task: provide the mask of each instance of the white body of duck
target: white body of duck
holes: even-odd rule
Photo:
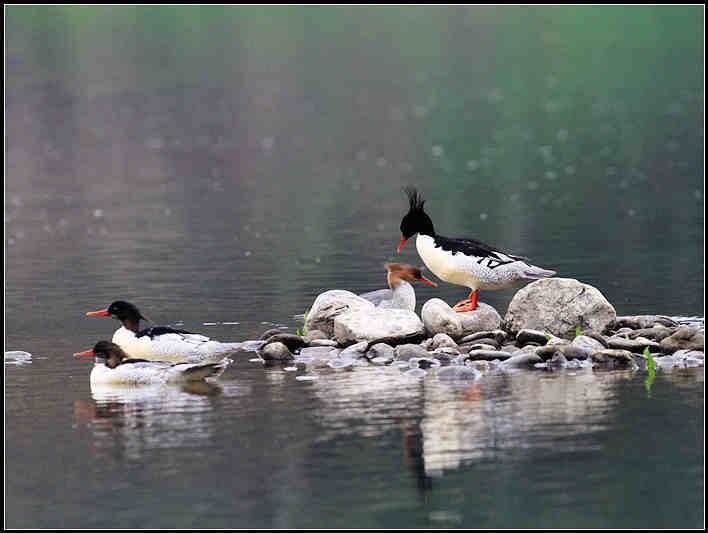
[[[123,326],[114,333],[111,341],[121,347],[129,357],[170,361],[206,362],[218,360],[240,349],[244,349],[244,343],[226,343],[212,340],[208,337],[193,333],[186,333],[168,332],[150,337],[148,333],[139,337],[135,332]]]
[[[211,363],[175,363],[167,361],[148,360],[129,358],[117,344],[106,341],[99,341],[92,350],[74,354],[75,357],[94,356],[94,366],[90,374],[91,385],[141,385],[171,383],[183,383],[203,380],[208,377],[218,377],[232,361],[227,358]]]

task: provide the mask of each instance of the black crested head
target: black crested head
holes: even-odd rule
[[[94,357],[97,357],[106,359],[106,366],[113,368],[117,367],[127,356],[118,345],[108,341],[104,340],[97,342],[93,349]]]
[[[126,301],[115,301],[108,307],[107,311],[109,315],[121,321],[125,327],[134,331],[139,331],[139,320],[149,320],[143,316],[136,306]]]
[[[428,215],[424,211],[424,205],[425,201],[420,193],[413,187],[408,187],[404,189],[408,197],[409,203],[409,211],[403,218],[401,222],[400,228],[402,235],[406,240],[416,233],[420,233],[426,235],[434,236],[435,234],[432,222]]]

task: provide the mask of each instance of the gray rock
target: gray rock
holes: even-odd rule
[[[642,353],[646,347],[649,347],[650,352],[653,353],[661,352],[662,349],[659,343],[639,337],[635,339],[627,339],[620,337],[612,337],[608,339],[609,348],[626,350],[639,353]]]
[[[299,356],[303,358],[320,359],[328,359],[337,356],[340,350],[336,348],[327,346],[321,347],[308,347],[304,348],[299,352]]]
[[[679,350],[694,350],[704,352],[704,332],[688,327],[682,326],[674,333],[660,342],[661,349],[664,353],[671,354]]]
[[[587,359],[591,357],[593,353],[600,351],[609,347],[606,340],[604,344],[593,336],[584,335],[576,336],[571,343],[575,350],[582,352],[583,356],[581,357],[569,357],[569,354],[564,354],[567,359]]]
[[[370,347],[366,354],[367,358],[372,360],[380,357],[389,358],[389,356],[392,361],[394,357],[394,348],[386,343],[376,343]]]
[[[561,345],[553,345],[549,346],[544,346],[540,347],[536,350],[536,354],[540,357],[542,361],[547,361],[551,359],[555,355],[561,353],[560,348],[561,350]]]
[[[311,344],[315,341],[322,340],[329,340],[326,334],[320,330],[316,329],[308,330],[306,335],[304,337],[305,341],[309,344]]]
[[[280,342],[286,345],[288,349],[292,351],[305,347],[307,344],[305,340],[301,337],[297,335],[286,333],[279,332],[268,337],[264,340],[264,345],[276,342]]]
[[[438,333],[445,333],[453,339],[459,339],[476,332],[499,329],[501,318],[494,308],[484,303],[478,303],[478,307],[473,311],[459,313],[455,311],[445,302],[437,297],[426,301],[421,310],[421,315],[425,328],[429,335],[434,335]]]
[[[535,343],[540,346],[544,345],[548,342],[550,335],[548,335],[542,331],[525,328],[518,331],[516,338],[517,345],[522,346],[530,344]]]
[[[425,349],[430,351],[432,348],[433,340],[432,338],[428,338],[421,342],[420,345],[422,347]]]
[[[668,317],[659,315],[639,315],[635,316],[620,316],[616,317],[614,328],[628,327],[632,329],[642,329],[651,328],[658,324],[658,325],[668,327],[677,327],[680,325],[676,321]]]
[[[496,341],[496,339],[488,337],[483,337],[481,338],[475,339],[471,341],[467,341],[463,343],[461,340],[459,344],[468,346],[479,345],[491,346],[495,349],[501,349],[501,344]]]
[[[541,358],[533,351],[523,350],[522,351],[514,355],[500,363],[499,367],[503,369],[518,367],[532,367],[534,364],[542,362]]]
[[[656,327],[634,330],[626,334],[627,338],[633,339],[639,337],[643,337],[651,339],[657,342],[661,342],[665,338],[675,333],[678,328],[673,328],[662,326],[656,326]]]
[[[584,339],[588,338],[593,339],[598,343],[599,343],[606,348],[609,348],[608,340],[602,335],[592,331],[584,331],[572,341],[575,342],[575,339],[580,338]],[[548,341],[551,342],[553,341]]]
[[[474,350],[499,350],[500,348],[499,346],[494,344],[478,343],[475,343],[466,345],[465,346],[467,352]]]
[[[448,335],[444,333],[438,333],[433,337],[433,341],[431,345],[432,349],[435,350],[439,348],[446,347],[457,348],[457,343]]]
[[[497,330],[479,332],[464,336],[459,342],[461,344],[475,341],[479,342],[483,339],[494,339],[498,345],[502,345],[507,341],[508,337],[507,333],[504,331],[499,329],[495,329]]]
[[[482,360],[488,361],[495,360],[509,360],[512,356],[511,354],[506,352],[493,350],[473,350],[467,353],[467,359],[471,361]]]
[[[403,344],[395,347],[394,352],[394,356],[396,360],[403,360],[407,361],[411,359],[416,357],[420,358],[424,358],[429,356],[429,352],[417,344]]]
[[[368,344],[366,341],[363,341],[352,345],[342,350],[339,354],[339,358],[358,359],[364,357],[367,352]]]
[[[460,352],[459,348],[456,348],[444,346],[444,347],[439,348],[433,353],[440,354],[445,354],[449,356],[456,356],[460,354]]]
[[[683,349],[677,351],[672,354],[676,357],[682,357],[689,358],[700,359],[704,360],[705,356],[704,352],[700,351]]]
[[[309,342],[310,346],[316,347],[327,346],[336,347],[340,345],[337,341],[330,339],[323,338],[321,339],[314,339]]]
[[[550,278],[535,281],[518,291],[512,300],[504,320],[504,329],[514,334],[525,328],[545,331],[565,339],[573,339],[577,328],[602,333],[609,325],[614,323],[616,316],[615,309],[596,288],[573,279],[563,278]]]
[[[384,339],[390,344],[413,340],[422,340],[425,334],[425,329],[421,320],[413,311],[401,309],[389,309],[372,307],[371,309],[365,309],[347,312],[334,317],[334,336],[337,341],[344,346],[363,341],[375,341],[379,342]]]
[[[318,295],[310,309],[306,321],[305,325],[308,332],[316,329],[320,330],[329,338],[334,337],[334,322],[335,318],[345,313],[356,311],[373,311],[375,308],[374,304],[349,291],[343,290],[329,290]]]
[[[634,360],[633,353],[627,350],[619,349],[605,349],[592,354],[592,361],[595,363],[613,366],[632,366],[635,364]]]
[[[263,346],[259,352],[262,358],[266,361],[285,361],[294,359],[294,355],[290,351],[286,345],[280,342],[273,342]]]

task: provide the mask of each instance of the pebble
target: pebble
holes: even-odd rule
[[[276,341],[265,345],[260,350],[261,357],[266,361],[282,361],[294,359],[294,355],[290,351],[286,345],[281,342]]]
[[[328,346],[335,347],[339,346],[338,342],[330,339],[314,339],[309,342],[310,347],[315,347]]]

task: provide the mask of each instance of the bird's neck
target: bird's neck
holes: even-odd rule
[[[415,291],[412,285],[406,281],[400,281],[392,290],[392,296],[391,307],[394,308],[414,310],[416,303]]]
[[[122,320],[122,322],[123,326],[127,329],[136,333],[139,331],[139,327],[140,319],[138,318],[126,318]]]

